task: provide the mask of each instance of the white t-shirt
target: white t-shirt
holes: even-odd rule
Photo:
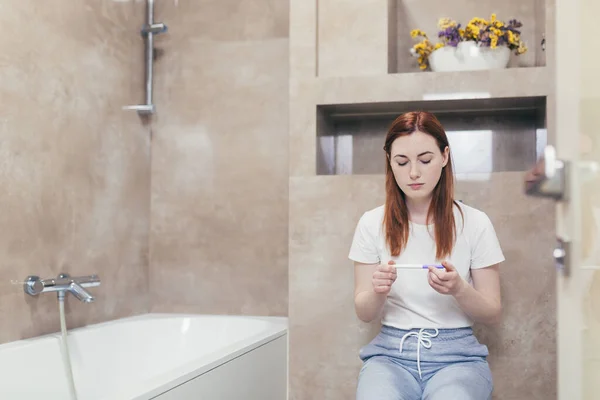
[[[397,269],[397,280],[393,284],[384,307],[382,324],[402,329],[427,328],[447,329],[471,326],[473,322],[460,308],[453,296],[438,293],[428,284],[427,269]],[[392,259],[398,264],[438,264],[443,260],[436,260],[436,249],[433,226],[422,225],[410,222],[409,238],[405,248],[398,257],[391,257],[383,228],[384,206],[380,206],[363,214],[357,226],[349,255],[350,259],[357,262],[370,264],[377,263],[387,263]],[[454,210],[455,221],[457,228],[457,239],[451,255],[447,260],[453,264],[459,273],[467,282],[471,283],[471,269],[485,268],[504,261],[504,257],[491,221],[485,213],[474,208],[459,203],[464,215],[464,229],[460,212],[455,205]]]

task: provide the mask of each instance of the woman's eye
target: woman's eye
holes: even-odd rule
[[[432,161],[430,160],[422,160],[420,161],[424,164],[428,164]]]
[[[404,166],[408,163],[406,162],[404,163],[398,163],[399,166]]]

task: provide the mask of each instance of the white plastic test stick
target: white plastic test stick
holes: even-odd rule
[[[439,264],[394,264],[392,265],[398,269],[427,269],[431,266],[438,269],[444,269],[444,266]]]

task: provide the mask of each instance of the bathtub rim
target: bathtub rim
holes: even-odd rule
[[[261,320],[269,323],[268,329],[255,335],[249,336],[237,342],[232,343],[216,351],[211,352],[190,362],[178,366],[156,378],[150,378],[117,393],[112,394],[115,400],[119,399],[126,400],[148,400],[166,392],[241,356],[279,338],[288,335],[288,317],[275,317],[211,314],[165,313],[148,313],[119,319],[114,321],[163,318],[213,317],[226,319]]]

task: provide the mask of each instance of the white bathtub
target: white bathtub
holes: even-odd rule
[[[242,399],[249,400],[284,400],[287,396],[287,322],[286,318],[153,314],[148,314],[85,327],[69,331],[69,344],[78,400],[140,400],[144,399],[177,400],[195,399],[212,400]],[[0,345],[0,400],[69,400],[68,387],[61,359],[58,333]]]

